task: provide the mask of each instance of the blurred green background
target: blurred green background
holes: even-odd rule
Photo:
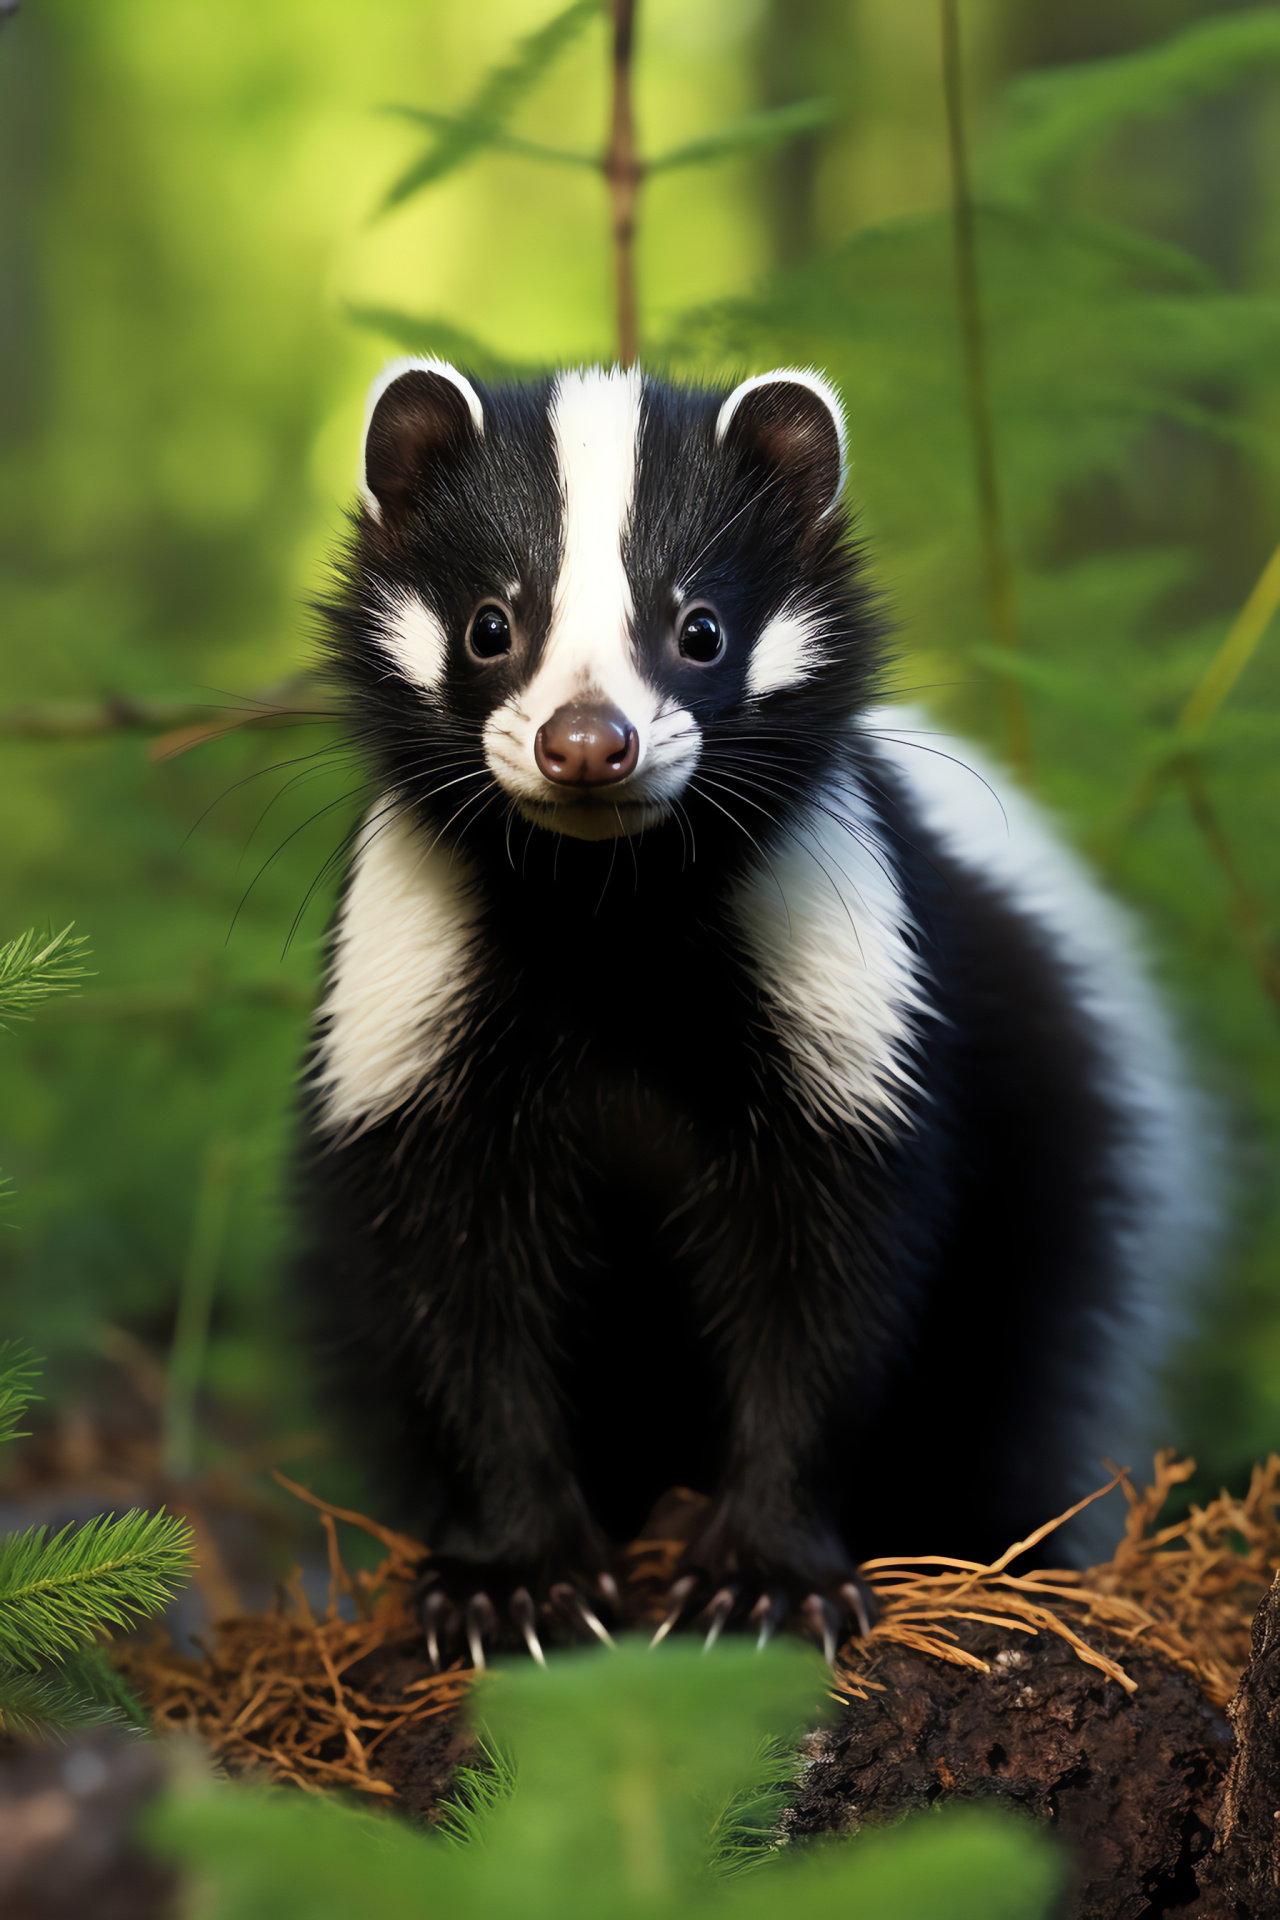
[[[12,709],[159,696],[206,700],[261,692],[306,667],[314,596],[351,492],[364,387],[386,355],[405,346],[450,352],[485,371],[614,353],[606,193],[597,172],[484,148],[388,210],[385,195],[438,137],[387,105],[456,111],[552,12],[536,0],[28,0],[0,42],[0,934],[71,920],[92,939],[96,974],[80,1000],[51,1007],[0,1049],[0,1163],[18,1190],[0,1246],[0,1321],[46,1354],[51,1412],[74,1410],[121,1355],[165,1365],[193,1244],[216,1281],[196,1444],[203,1460],[316,1423],[279,1301],[292,1085],[321,968],[332,879],[307,892],[358,811],[358,781],[326,724],[233,734],[164,761],[137,730],[41,741],[15,737]],[[821,96],[829,117],[793,141],[655,172],[642,197],[638,263],[643,357],[689,374],[815,362],[832,371],[850,406],[854,496],[903,644],[899,687],[1000,753],[1007,745],[1001,687],[1019,687],[1032,735],[1031,783],[1139,913],[1201,1079],[1218,1104],[1231,1228],[1172,1370],[1167,1439],[1198,1453],[1202,1482],[1235,1481],[1280,1438],[1280,990],[1273,942],[1280,899],[1280,635],[1266,637],[1179,776],[1143,780],[1168,754],[1177,718],[1280,537],[1280,11],[1177,0],[963,0],[962,18],[994,440],[1022,644],[1012,663],[995,649],[984,589],[955,295],[938,9],[933,0],[640,0],[636,76],[639,137],[649,155],[688,146],[742,116]],[[509,134],[598,155],[607,130],[607,22],[584,7],[558,58],[510,104]],[[307,1476],[345,1486],[332,1459]]]

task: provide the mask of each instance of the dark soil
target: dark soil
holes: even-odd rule
[[[887,1646],[867,1674],[887,1690],[850,1704],[834,1728],[816,1736],[787,1827],[793,1840],[891,1823],[911,1811],[950,1801],[999,1801],[1054,1827],[1074,1863],[1062,1920],[1140,1920],[1178,1912],[1196,1897],[1195,1865],[1208,1853],[1233,1747],[1231,1729],[1186,1676],[1093,1633],[1140,1685],[1133,1696],[1078,1659],[1061,1637],[956,1622],[960,1643],[992,1665],[989,1675],[947,1664],[904,1647]]]

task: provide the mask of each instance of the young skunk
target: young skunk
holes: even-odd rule
[[[559,1614],[595,1630],[619,1607],[614,1556],[664,1490],[682,1483],[712,1496],[670,1599],[671,1615],[770,1632],[788,1618],[826,1638],[866,1614],[857,1561],[876,1552],[993,1556],[1095,1485],[1117,1416],[1139,1391],[1147,1299],[1166,1285],[1194,1229],[1193,1159],[1172,1050],[1119,918],[1017,793],[997,801],[989,776],[904,710],[873,710],[884,635],[841,502],[845,435],[839,399],[815,372],[762,374],[725,393],[592,368],[522,385],[485,386],[439,361],[398,360],[371,389],[359,516],[330,623],[332,664],[379,795],[359,834],[333,937],[332,970],[308,1076],[301,1282],[339,1406],[373,1454],[378,1490],[432,1546],[423,1612],[431,1648],[538,1639]]]

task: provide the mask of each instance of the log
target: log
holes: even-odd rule
[[[905,1646],[886,1646],[865,1671],[878,1690],[844,1708],[835,1726],[812,1737],[797,1797],[783,1824],[793,1844],[825,1833],[854,1834],[864,1827],[890,1825],[907,1813],[950,1802],[999,1802],[1054,1829],[1064,1844],[1070,1868],[1061,1920],[1134,1920],[1176,1912],[1197,1896],[1196,1868],[1209,1853],[1232,1752],[1232,1730],[1188,1676],[1120,1641],[1092,1631],[1091,1642],[1113,1655],[1139,1685],[1132,1695],[1081,1661],[1059,1636],[958,1621],[953,1627],[959,1644],[989,1664],[989,1674],[947,1664]]]
[[[1187,1910],[1194,1920],[1275,1920],[1280,1913],[1280,1574],[1253,1617],[1251,1655],[1228,1711],[1237,1742],[1221,1796],[1212,1849],[1198,1871],[1199,1900]]]

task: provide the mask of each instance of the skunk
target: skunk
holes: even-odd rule
[[[726,392],[593,367],[523,384],[486,385],[437,360],[390,364],[369,394],[358,512],[326,618],[328,659],[376,794],[353,842],[305,1084],[300,1283],[334,1398],[376,1468],[378,1490],[431,1545],[423,1608],[430,1648],[539,1641],[557,1619],[599,1632],[621,1611],[617,1554],[666,1488],[709,1495],[671,1591],[668,1622],[809,1627],[828,1643],[868,1610],[856,1568],[866,1554],[929,1551],[985,1560],[1077,1500],[1138,1392],[1156,1304],[1196,1239],[1196,1147],[1175,1053],[1125,924],[1023,796],[909,709],[878,707],[887,633],[843,504],[846,429],[836,392],[812,370],[758,374]]]

